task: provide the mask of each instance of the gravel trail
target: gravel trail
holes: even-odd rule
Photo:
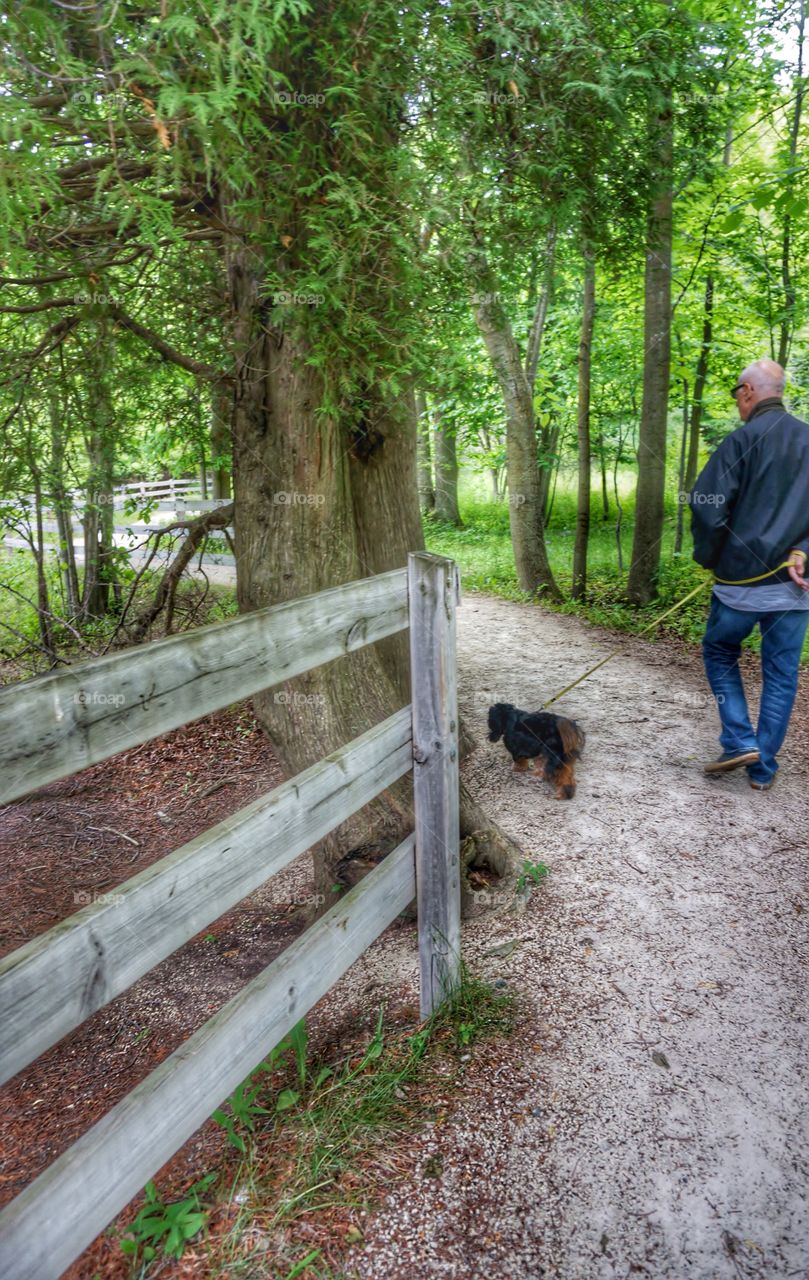
[[[433,1125],[413,1141],[412,1177],[392,1189],[383,1207],[363,1220],[364,1245],[351,1250],[345,1273],[363,1280],[536,1280],[597,1280],[638,1275],[706,1280],[745,1277],[809,1277],[809,1035],[807,1001],[809,819],[806,806],[807,762],[798,754],[799,735],[787,743],[777,786],[768,794],[753,793],[742,772],[715,781],[702,778],[701,763],[717,753],[715,714],[697,663],[664,645],[628,641],[633,657],[619,657],[554,708],[580,721],[589,735],[574,801],[556,801],[547,785],[513,775],[504,749],[485,740],[485,711],[496,700],[533,709],[616,643],[606,632],[538,609],[475,595],[466,598],[459,615],[460,708],[481,743],[463,768],[472,789],[533,860],[547,862],[551,874],[523,914],[490,916],[465,926],[464,953],[471,967],[519,992],[527,1014],[514,1041],[475,1049],[459,1106],[448,1123]],[[508,955],[486,953],[510,941],[516,944]]]

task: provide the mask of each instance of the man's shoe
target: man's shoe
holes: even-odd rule
[[[704,766],[704,774],[711,775],[725,773],[746,765],[757,763],[761,757],[758,751],[747,751],[739,753],[724,753],[718,760],[710,762]]]
[[[753,790],[760,791],[768,791],[773,787],[775,780],[775,776],[766,782],[760,782],[750,779],[750,786]]]

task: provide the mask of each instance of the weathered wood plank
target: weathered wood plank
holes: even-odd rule
[[[408,627],[406,570],[395,570],[184,634],[80,664],[0,691],[0,804],[10,800],[227,705]]]
[[[6,1280],[54,1280],[60,1274],[317,1001],[318,1001],[414,896],[413,839],[411,835],[363,881],[237,995],[37,1179],[0,1214],[0,1274]]]
[[[456,609],[459,587],[457,567],[451,560],[423,553],[409,555],[410,642],[413,720],[414,792],[422,1017],[427,1017],[458,981],[460,970],[459,770],[456,658]]]
[[[346,746],[210,829],[0,961],[0,1083],[5,1081],[230,908],[410,770],[412,766],[411,714],[408,706]]]

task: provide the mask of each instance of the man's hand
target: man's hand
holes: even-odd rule
[[[789,563],[789,575],[793,582],[805,591],[809,590],[809,580],[805,577],[807,562],[807,554],[798,550],[794,550],[790,552]]]

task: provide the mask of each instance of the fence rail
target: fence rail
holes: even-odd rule
[[[84,663],[22,683],[0,693],[0,804],[86,767],[345,654],[405,629],[408,625],[407,570],[396,570],[267,609]]]
[[[427,1016],[458,979],[459,961],[458,740],[454,644],[458,578],[453,562],[419,552],[402,569],[46,676],[0,692],[0,749],[6,756],[2,795],[8,800],[239,699],[409,627],[413,701],[382,723],[132,878],[103,902],[92,904],[0,962],[0,1021],[5,1029],[0,1074],[7,1079],[393,783],[413,770],[415,832],[46,1170],[0,1214],[0,1274],[6,1280],[54,1280],[407,905],[417,897],[422,1015]],[[110,706],[110,688],[122,699]]]

